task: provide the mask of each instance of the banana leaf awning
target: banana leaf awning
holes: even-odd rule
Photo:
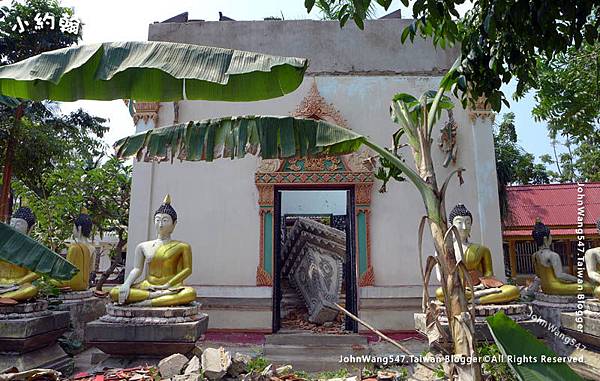
[[[97,100],[132,99],[140,101],[210,100],[229,101],[252,101],[275,98],[294,91],[301,83],[309,61],[303,58],[275,56],[252,52],[188,44],[155,41],[145,42],[130,41],[126,42],[109,42],[71,47],[43,53],[17,63],[0,67],[0,95],[31,100],[73,101],[82,99]]]
[[[218,158],[242,158],[248,153],[257,155],[264,159],[284,158],[330,154],[347,154],[355,151],[367,142],[365,137],[351,130],[324,121],[284,116],[256,116],[252,115],[201,120],[153,129],[124,138],[115,143],[116,154],[120,158],[136,156],[138,160],[172,160],[176,158],[187,161],[211,161]]]
[[[0,259],[15,265],[21,266],[29,270],[39,274],[46,275],[54,279],[63,280],[69,280],[79,271],[75,266],[65,259],[26,235],[22,234],[5,223],[0,223]]]

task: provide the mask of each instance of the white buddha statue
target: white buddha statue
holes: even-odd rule
[[[492,255],[490,249],[483,245],[471,242],[470,238],[473,219],[471,212],[462,204],[457,204],[452,210],[449,215],[449,221],[458,231],[459,237],[454,236],[454,251],[457,262],[462,261],[467,269],[473,286],[473,290],[466,290],[466,294],[468,298],[474,297],[474,303],[479,304],[496,304],[507,303],[518,299],[520,295],[518,287],[506,284],[495,278],[492,263]],[[442,288],[437,288],[436,293],[437,300],[444,302],[444,296]],[[459,256],[462,248],[463,257]]]
[[[135,250],[133,261],[134,266],[122,285],[112,289],[110,295],[113,300],[120,304],[128,304],[136,306],[144,306],[161,307],[183,305],[193,302],[196,298],[195,288],[183,286],[183,281],[192,274],[192,252],[189,244],[171,239],[171,235],[176,226],[177,214],[171,205],[170,195],[167,195],[159,209],[155,212],[154,221],[157,234],[157,239],[140,243]],[[135,283],[143,272],[146,267],[148,276],[139,283]]]
[[[587,250],[584,255],[587,273],[588,276],[591,281],[597,284],[600,284],[600,270],[599,272],[600,264],[600,247],[595,247]],[[599,218],[596,225],[599,232],[600,232],[600,220]]]
[[[588,282],[578,283],[578,278],[570,274],[564,272],[561,259],[559,254],[551,250],[552,238],[550,229],[538,218],[532,232],[532,236],[539,249],[532,255],[536,274],[541,280],[541,286],[543,293],[553,295],[576,295],[580,293],[588,295],[595,293],[593,285]]]

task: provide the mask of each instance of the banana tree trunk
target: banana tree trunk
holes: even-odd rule
[[[436,252],[442,257],[441,266],[446,267],[441,270],[443,288],[446,298],[446,312],[453,344],[453,354],[472,358],[476,356],[475,349],[475,332],[468,309],[468,302],[465,295],[464,286],[456,269],[457,265],[452,239],[446,239],[447,227],[447,220],[444,208],[444,194],[438,188],[434,165],[431,153],[431,140],[425,132],[420,141],[420,163],[415,156],[418,174],[431,190],[429,200],[425,204],[428,214],[433,241]],[[463,381],[480,381],[482,378],[480,364],[474,363],[464,365],[454,364],[457,368],[458,380]]]
[[[9,131],[9,135],[5,151],[2,185],[2,188],[0,194],[0,219],[5,222],[9,221],[11,209],[9,204],[9,200],[11,185],[13,164],[15,152],[15,133],[17,130],[24,112],[24,106],[21,102],[15,111],[15,121],[13,129]]]
[[[2,222],[8,222],[10,214],[9,200],[10,190],[10,186],[12,174],[12,162],[14,158],[14,141],[12,138],[8,138],[7,144],[5,152],[3,173],[2,188],[0,195],[0,214]]]

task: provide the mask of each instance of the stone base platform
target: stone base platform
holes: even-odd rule
[[[589,299],[584,302],[584,308],[582,312],[564,312],[560,314],[561,331],[570,336],[587,347],[600,350],[600,301],[597,299]]]
[[[153,307],[130,307],[108,304],[106,308],[107,314],[96,320],[87,324],[86,329],[88,343],[113,356],[139,356],[158,357],[175,353],[188,353],[194,348],[196,342],[206,331],[208,327],[208,316],[200,312],[201,305],[197,302],[187,306],[157,308]]]
[[[86,342],[85,328],[86,324],[99,318],[106,313],[106,308],[107,298],[99,298],[94,295],[92,290],[74,291],[61,293],[57,299],[62,302],[55,308],[60,311],[68,311],[70,315],[73,329],[70,333],[69,337],[84,343]]]
[[[70,317],[68,312],[55,312],[47,310],[48,301],[38,301],[30,303],[24,303],[8,306],[0,306],[0,370],[15,366],[21,371],[37,368],[48,368],[60,371],[67,376],[73,369],[73,360],[57,345],[57,339],[68,329]]]
[[[539,326],[536,321],[531,319],[529,315],[529,309],[526,303],[512,303],[511,304],[479,305],[475,305],[475,328],[477,341],[494,341],[486,322],[486,317],[494,315],[496,312],[503,311],[505,314],[524,328],[528,330],[537,337],[542,337],[542,330]],[[414,316],[416,330],[426,336],[427,328],[426,317],[426,313],[415,313]],[[442,327],[449,336],[450,332],[448,325],[448,320],[445,314],[445,307],[441,305],[438,307],[441,311],[440,322]],[[439,343],[443,345],[446,343]]]

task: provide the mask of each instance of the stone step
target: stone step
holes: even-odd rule
[[[315,373],[327,371],[336,371],[342,368],[346,368],[350,370],[359,369],[363,367],[363,365],[359,363],[343,363],[339,361],[339,356],[328,358],[316,358],[304,356],[292,358],[276,356],[266,356],[266,360],[276,366],[291,365],[294,370],[299,371],[304,371],[310,373]]]
[[[282,345],[311,345],[316,346],[323,345],[327,346],[336,345],[367,345],[367,338],[356,334],[337,335],[323,334],[318,334],[310,332],[302,332],[281,330],[278,334],[267,335],[265,338],[265,344]]]
[[[350,345],[345,344],[343,345],[281,345],[265,344],[263,348],[263,352],[265,356],[278,356],[290,358],[294,358],[300,356],[309,356],[316,359],[333,357],[337,358],[341,355],[360,355],[369,353],[369,346],[356,344]]]

